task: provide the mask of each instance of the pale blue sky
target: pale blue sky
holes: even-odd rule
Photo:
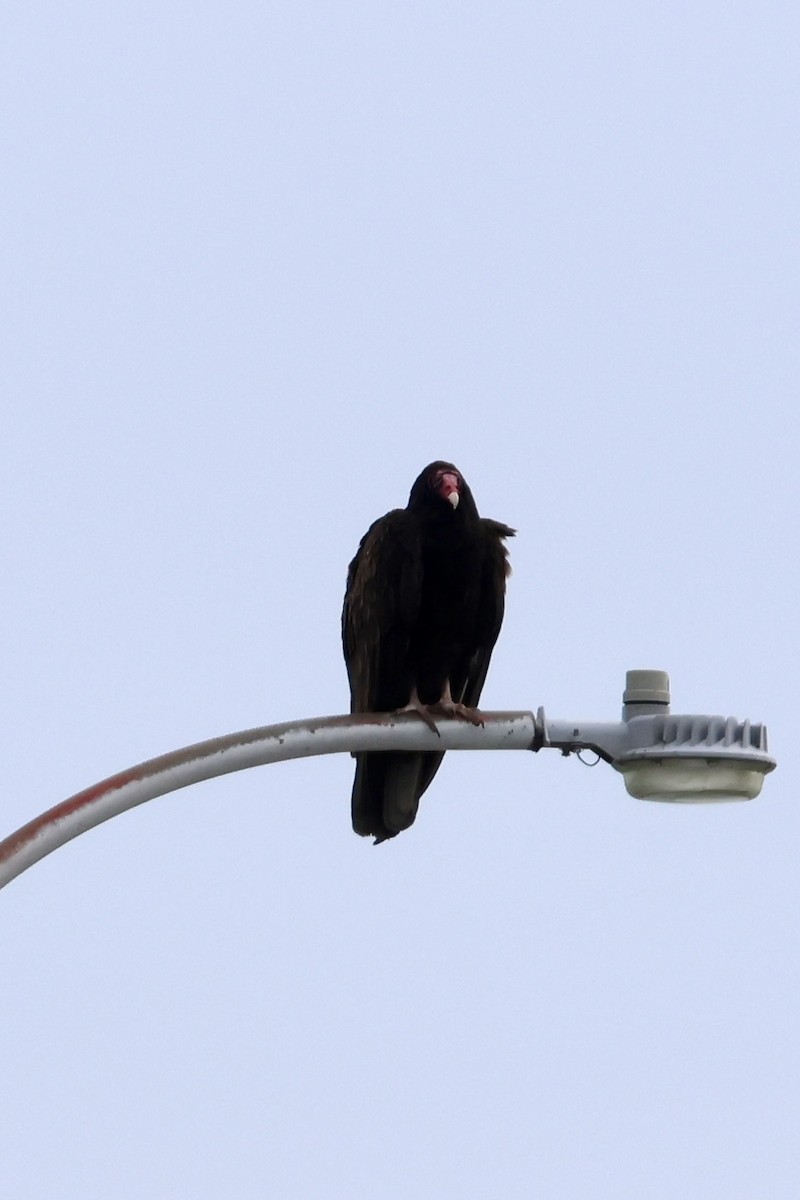
[[[6,5],[0,48],[4,409],[2,467],[4,834],[78,789],[142,759],[225,731],[348,708],[338,626],[346,566],[369,522],[400,503],[423,464],[440,456],[460,465],[483,513],[517,526],[507,617],[483,697],[487,708],[546,708],[552,716],[616,717],[627,667],[668,669],[676,709],[766,720],[780,767],[753,804],[685,809],[630,800],[614,772],[549,755],[449,755],[410,833],[376,849],[349,831],[350,759],[300,761],[218,780],[146,805],[82,837],[29,871],[0,895],[3,1184],[9,1200],[285,1198],[635,1200],[795,1200],[800,1184],[797,1000],[800,884],[793,719],[796,710],[799,18],[790,4],[384,3],[34,3]]]

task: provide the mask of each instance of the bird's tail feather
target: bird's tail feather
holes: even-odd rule
[[[383,818],[386,828],[392,835],[408,828],[416,818],[419,803],[420,789],[420,778],[423,766],[422,756],[418,754],[408,753],[388,756],[392,759],[386,766],[383,790]]]
[[[403,753],[358,754],[352,797],[353,830],[363,836],[374,836],[379,842],[392,837],[412,824],[417,814],[420,795],[432,777],[428,761],[430,754]]]

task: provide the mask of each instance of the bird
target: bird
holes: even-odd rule
[[[460,471],[451,462],[436,460],[425,467],[414,482],[406,508],[392,510],[369,526],[349,567],[342,616],[342,639],[351,697],[351,713],[415,713],[437,732],[436,717],[454,718],[482,726],[483,718],[477,707],[504,614],[506,582],[510,569],[505,541],[517,531],[498,521],[480,517],[471,491]],[[444,752],[357,752],[352,798],[352,824],[356,834],[374,837],[376,844],[396,836],[414,822],[420,799],[439,768]]]

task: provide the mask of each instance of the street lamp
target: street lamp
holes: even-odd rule
[[[622,773],[628,793],[638,798],[688,803],[753,798],[759,794],[765,776],[777,765],[768,753],[766,727],[719,717],[670,715],[669,676],[660,671],[628,671],[621,722],[581,722],[547,719],[543,707],[537,711],[483,713],[483,727],[452,719],[437,722],[438,733],[413,714],[360,714],[319,718],[248,730],[202,742],[135,766],[73,796],[34,819],[0,843],[0,888],[59,846],[100,823],[146,801],[212,777],[268,763],[337,752],[556,749],[567,755],[590,749]]]
[[[764,777],[777,765],[767,752],[767,733],[765,725],[716,716],[670,714],[669,675],[652,669],[627,671],[621,722],[582,724],[547,720],[541,708],[537,718],[544,731],[543,745],[561,748],[565,754],[585,749],[592,750],[622,773],[627,792],[636,798],[689,804],[752,799],[760,793]]]

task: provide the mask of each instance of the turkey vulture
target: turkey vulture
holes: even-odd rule
[[[503,616],[506,577],[510,572],[504,540],[516,532],[503,523],[480,517],[467,482],[453,464],[438,460],[425,467],[413,485],[407,507],[389,512],[371,525],[349,567],[342,619],[343,645],[351,692],[351,712],[416,712],[434,729],[437,715],[483,724],[477,706]],[[420,798],[433,779],[444,752],[373,752],[358,754],[352,797],[352,824],[356,833],[382,841],[409,827],[415,819]]]

